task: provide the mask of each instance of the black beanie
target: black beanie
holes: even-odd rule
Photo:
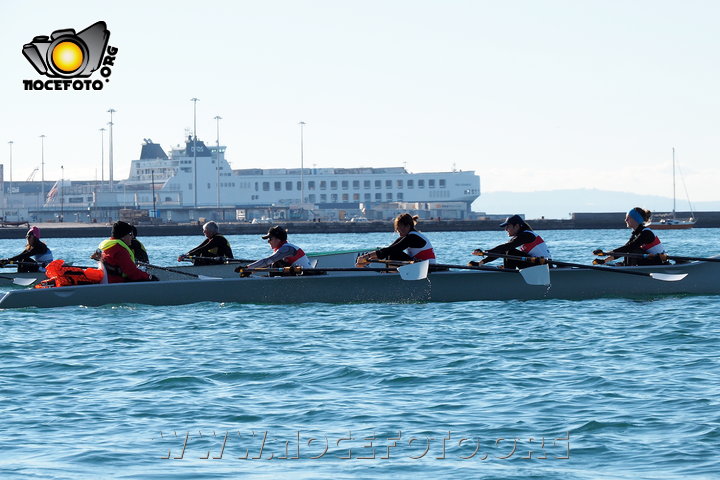
[[[128,234],[132,233],[133,229],[131,225],[122,221],[118,221],[113,224],[111,234],[112,238],[119,239]]]

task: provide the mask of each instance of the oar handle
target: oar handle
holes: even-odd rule
[[[11,265],[35,264],[38,264],[42,262],[17,260],[1,259],[0,260],[0,266]]]
[[[307,268],[298,266],[280,267],[270,267],[248,268],[240,266],[235,269],[234,271],[242,276],[248,276],[252,273],[276,273],[297,274],[301,274],[304,272],[353,272],[397,272],[397,268],[389,267],[379,268],[339,267],[317,268]]]
[[[413,261],[400,260],[380,259],[367,260],[360,261],[359,258],[355,265],[360,266],[367,265],[371,263],[381,263],[391,265],[406,265],[416,263]]]
[[[627,253],[611,251],[610,252],[606,252],[601,249],[596,249],[592,251],[594,255],[602,257],[607,256],[617,257],[622,256],[645,257],[647,258],[655,256],[657,254],[645,254]]]
[[[593,250],[593,254],[602,257],[608,256],[616,258],[625,256],[634,258],[653,259],[657,258],[664,262],[670,259],[676,259],[681,257],[671,257],[665,253],[661,253],[657,254],[653,253],[644,254],[640,253],[632,253],[616,252],[612,251],[610,252],[606,252],[600,249]],[[603,259],[595,259],[592,264],[599,265],[606,264]]]
[[[507,269],[501,266],[491,266],[469,265],[447,264],[430,264],[430,270],[437,269],[452,269],[473,270],[495,272],[518,273],[518,270],[514,269]]]
[[[553,263],[551,260],[544,257],[522,256],[505,254],[499,253],[489,252],[479,249],[477,249],[472,252],[473,255],[478,256],[489,256],[509,259],[514,260],[525,261],[531,263],[536,263],[540,265],[548,263],[549,264]]]
[[[641,253],[619,252],[614,251],[606,252],[600,249],[593,250],[594,255],[602,257],[605,256],[611,256],[615,257],[626,256],[640,258],[660,258],[664,260],[670,257],[665,253],[655,254],[657,253],[649,253],[645,254]]]
[[[145,262],[139,261],[138,264],[149,268],[156,269],[178,274],[185,275],[197,278],[200,278],[200,275],[182,271],[170,268],[147,263]]]
[[[214,261],[224,263],[251,263],[256,260],[244,259],[238,259],[230,258],[223,256],[211,257],[191,255],[183,255],[178,255],[178,262],[183,261],[206,260]]]
[[[714,258],[686,256],[669,255],[665,253],[659,254],[621,253],[623,252],[604,252],[601,250],[595,250],[593,253],[599,256],[625,256],[643,258],[660,258],[663,260],[695,261],[712,262],[720,262],[720,258]]]
[[[546,263],[552,265],[568,267],[573,267],[583,269],[605,271],[614,273],[632,275],[649,277],[653,276],[649,273],[639,272],[620,270],[614,267],[597,266],[551,260],[543,257],[527,257],[492,253],[491,255],[504,258],[534,262],[542,261],[543,262],[538,264]]]
[[[496,267],[492,266],[468,265],[450,264],[433,263],[429,264],[429,271],[436,271],[442,269],[451,269],[472,270],[496,272],[517,273],[518,271],[514,269],[506,269],[501,266]],[[383,263],[389,265],[403,266],[415,263],[411,261],[395,260],[377,259],[369,262],[357,263],[355,267],[365,268],[368,263]]]

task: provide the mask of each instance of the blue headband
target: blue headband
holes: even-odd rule
[[[645,221],[642,216],[637,210],[633,208],[633,209],[629,210],[627,214],[630,218],[634,219],[639,225],[644,225]]]

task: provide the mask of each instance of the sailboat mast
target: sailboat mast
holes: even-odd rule
[[[673,218],[675,218],[676,206],[676,191],[675,170],[675,149],[673,146],[672,151],[672,160],[673,182]]]

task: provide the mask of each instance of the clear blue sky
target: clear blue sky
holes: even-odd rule
[[[166,149],[181,142],[193,122],[191,97],[198,97],[198,136],[215,143],[215,115],[221,115],[220,136],[233,167],[299,167],[299,121],[305,121],[305,165],[342,167],[404,165],[411,171],[474,170],[481,175],[483,191],[520,191],[583,187],[671,196],[671,148],[675,146],[692,201],[717,200],[720,175],[720,74],[716,51],[720,42],[720,3],[712,1],[373,1],[313,1],[23,2],[6,0],[2,5],[1,51],[0,161],[8,166],[9,140],[13,140],[13,180],[24,180],[40,162],[40,134],[45,134],[46,179],[59,179],[61,164],[68,179],[92,179],[100,176],[100,128],[107,125],[109,108],[115,108],[115,179],[127,178],[130,160],[138,157],[143,138],[151,138]],[[100,19],[108,23],[111,45],[120,49],[110,81],[101,92],[25,92],[21,80],[40,78],[21,53],[23,43],[61,28],[83,29]]]

